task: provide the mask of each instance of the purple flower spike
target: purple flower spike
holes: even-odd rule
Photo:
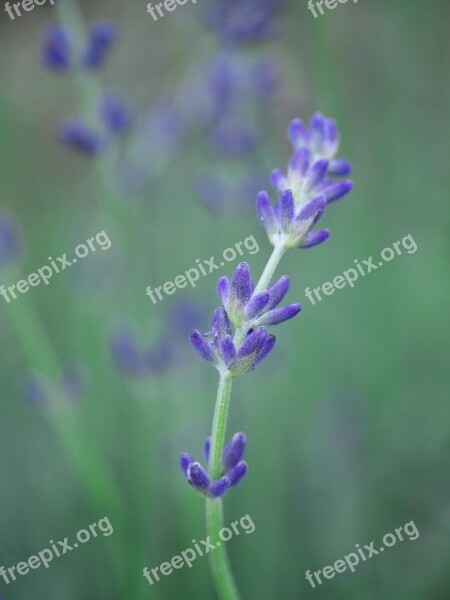
[[[188,482],[199,490],[203,492],[207,491],[210,485],[210,479],[208,474],[198,462],[194,462],[189,465],[187,471]]]
[[[227,475],[230,481],[231,487],[237,486],[242,480],[246,474],[248,470],[248,464],[244,461],[240,461],[234,468],[229,471]]]
[[[210,486],[209,491],[210,496],[215,498],[222,497],[228,490],[231,486],[231,481],[227,476],[223,476],[222,478],[215,482]]]
[[[300,312],[301,308],[301,304],[294,304],[283,307],[274,309],[265,313],[256,320],[255,324],[267,326],[279,324],[296,316]]]
[[[117,30],[114,24],[110,22],[103,22],[96,25],[91,29],[87,46],[83,58],[83,66],[87,69],[95,69],[102,66],[110,50],[117,38]]]
[[[50,27],[47,32],[45,41],[41,53],[43,63],[49,68],[58,72],[64,72],[68,70],[71,60],[71,49],[70,38],[66,30],[62,27],[58,25]]]
[[[180,456],[180,465],[186,477],[188,477],[188,469],[189,465],[190,465],[196,462],[195,461],[190,455],[186,453],[182,453]]]
[[[311,232],[307,236],[305,241],[301,247],[305,249],[311,248],[324,242],[329,238],[330,234],[329,229],[320,230]]]
[[[217,354],[214,349],[211,345],[201,333],[197,330],[193,330],[190,335],[190,340],[195,350],[200,357],[207,362],[213,364],[217,364]]]
[[[104,140],[99,133],[89,128],[80,121],[73,120],[65,123],[61,129],[59,136],[61,141],[65,144],[89,156],[95,156],[101,153],[105,146]]]
[[[222,464],[224,471],[228,471],[236,466],[242,459],[245,451],[246,445],[246,437],[244,433],[239,432],[234,435],[226,447],[223,453],[222,458]]]

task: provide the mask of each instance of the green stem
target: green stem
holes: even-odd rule
[[[214,550],[210,555],[210,565],[217,592],[220,600],[239,600],[239,595],[230,566],[226,550],[220,539],[219,533],[224,525],[222,499],[208,499],[206,501],[206,519],[207,531],[211,539],[211,543],[216,546]],[[232,385],[232,378],[228,371],[223,371],[220,377],[212,428],[209,468],[210,478],[215,481],[221,477],[222,473],[221,459],[224,447]],[[259,293],[268,287],[278,265],[286,250],[282,245],[275,247],[255,289],[254,294]],[[234,340],[236,347],[240,346],[247,332],[246,326],[236,329]]]
[[[210,566],[218,595],[221,600],[239,600],[239,596],[229,563],[225,547],[220,540],[219,533],[223,526],[223,508],[221,499],[206,499],[206,521],[207,531],[211,539],[211,543],[217,547],[210,555]],[[223,452],[232,384],[230,373],[224,372],[220,378],[215,409],[212,431],[209,468],[212,481],[221,477],[221,457]]]

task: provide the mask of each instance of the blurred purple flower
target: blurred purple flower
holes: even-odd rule
[[[47,67],[58,72],[66,72],[71,64],[71,53],[72,49],[69,34],[65,28],[59,25],[54,25],[47,30],[41,52],[41,57],[44,64]]]

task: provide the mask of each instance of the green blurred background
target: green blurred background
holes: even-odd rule
[[[255,533],[232,538],[227,547],[243,598],[443,600],[450,594],[450,410],[448,400],[448,208],[449,4],[443,0],[363,0],[347,3],[314,20],[304,1],[288,3],[276,20],[274,35],[263,43],[242,45],[233,53],[238,65],[259,57],[275,62],[278,75],[275,91],[267,98],[245,99],[239,107],[261,134],[256,152],[244,158],[223,156],[210,150],[202,114],[204,98],[199,80],[205,62],[222,48],[218,38],[201,23],[202,2],[184,5],[155,24],[141,2],[80,2],[85,23],[107,18],[119,25],[120,41],[98,78],[103,86],[117,90],[138,117],[119,150],[135,166],[128,187],[117,182],[114,153],[96,162],[61,146],[55,135],[60,122],[77,114],[76,81],[43,69],[39,57],[43,31],[60,17],[56,7],[40,6],[13,22],[1,11],[0,204],[21,222],[23,248],[20,259],[2,268],[0,282],[8,286],[104,229],[113,243],[110,251],[97,253],[8,305],[0,298],[2,344],[0,565],[12,566],[32,555],[107,515],[115,535],[102,537],[7,586],[0,580],[4,600],[211,599],[215,596],[205,557],[150,587],[142,575],[143,566],[155,567],[205,536],[203,500],[188,487],[178,467],[178,453],[188,451],[198,458],[211,426],[218,374],[195,357],[187,337],[192,326],[205,331],[217,302],[215,273],[153,306],[145,292],[146,285],[157,286],[253,234],[261,250],[248,258],[256,279],[271,251],[254,209],[254,193],[239,184],[252,171],[258,177],[286,164],[291,152],[284,133],[291,118],[308,119],[317,110],[337,119],[342,139],[340,154],[353,162],[355,191],[328,210],[323,223],[333,231],[329,242],[310,252],[288,252],[278,274],[292,277],[289,301],[304,304],[300,317],[277,328],[277,347],[264,366],[234,383],[229,432],[247,432],[249,473],[245,483],[224,499],[226,525],[248,513],[256,525]],[[417,243],[417,253],[404,255],[313,307],[304,296],[304,288],[320,285],[410,233]],[[312,590],[303,573],[318,570],[413,519],[421,535],[416,541],[407,541]],[[121,370],[111,357],[111,335],[124,323],[136,329],[141,348],[158,348],[162,338],[169,341],[173,359],[145,377],[134,377]],[[149,123],[175,89],[179,110],[197,114],[179,136],[158,138]],[[77,402],[65,397],[55,383],[60,369],[70,361],[80,361],[87,371],[87,390]],[[34,404],[23,397],[21,381],[30,368],[54,382],[52,396]],[[206,175],[216,175],[233,187],[219,203],[202,200],[197,181]],[[230,275],[237,263],[228,265],[217,275]],[[194,304],[198,317],[186,317]]]

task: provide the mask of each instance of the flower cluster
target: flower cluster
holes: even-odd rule
[[[202,359],[214,365],[221,372],[227,371],[234,377],[244,374],[251,370],[270,353],[275,343],[275,336],[269,334],[265,326],[275,325],[292,318],[298,314],[301,308],[299,304],[278,307],[290,288],[290,279],[285,276],[262,292],[255,294],[248,263],[241,263],[236,269],[231,282],[225,277],[220,278],[218,284],[218,292],[224,306],[216,309],[212,321],[211,332],[205,335],[194,329],[190,335],[191,342],[195,350]],[[231,322],[237,328],[243,330],[246,334],[244,339],[237,349],[232,337]]]
[[[75,46],[70,34],[65,28],[58,25],[51,27],[47,32],[41,54],[43,63],[52,70],[63,74],[71,70],[77,70],[81,72],[91,72],[103,66],[109,53],[117,38],[117,29],[111,22],[101,22],[90,29],[86,46],[79,52],[75,52]],[[104,93],[97,103],[96,115],[92,115],[89,125],[80,119],[72,119],[63,124],[59,133],[59,139],[65,144],[89,156],[95,156],[107,149],[112,137],[124,134],[130,126],[131,120],[131,114],[127,106],[120,101],[117,97],[109,93]]]
[[[329,236],[329,231],[325,229],[316,231],[310,231],[321,217],[327,204],[345,196],[352,188],[352,182],[348,180],[337,182],[329,178],[348,175],[351,171],[351,165],[347,161],[335,158],[339,147],[339,136],[335,121],[324,117],[318,112],[312,119],[307,129],[299,119],[294,120],[289,127],[289,137],[294,149],[294,154],[289,164],[287,174],[278,170],[272,171],[271,182],[281,195],[277,204],[273,206],[266,192],[261,192],[257,199],[258,215],[273,246],[281,245],[287,248],[309,248],[325,241]]]
[[[221,463],[222,469],[222,476],[216,481],[212,482],[207,471],[187,453],[182,453],[180,457],[180,465],[189,483],[199,491],[209,497],[214,498],[222,497],[230,488],[239,484],[247,473],[248,467],[246,462],[242,460],[245,451],[246,443],[246,436],[242,433],[236,433],[232,438],[226,447],[222,455]],[[205,442],[204,446],[206,461],[208,463],[209,459],[211,439],[209,437]]]

